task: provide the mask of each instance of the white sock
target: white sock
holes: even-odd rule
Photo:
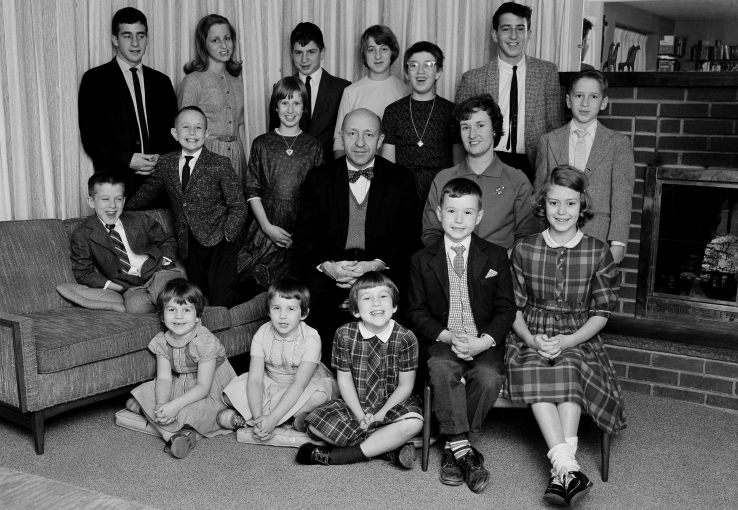
[[[580,467],[571,451],[569,446],[565,443],[560,443],[551,448],[547,454],[547,456],[551,462],[553,468],[557,475],[562,476],[571,471],[580,471]]]
[[[570,437],[565,437],[565,442],[570,448],[572,452],[572,455],[576,456],[578,445],[578,436],[572,436]]]

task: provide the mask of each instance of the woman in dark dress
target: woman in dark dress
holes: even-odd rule
[[[308,171],[324,162],[320,141],[300,130],[299,123],[303,113],[303,106],[307,104],[307,92],[303,83],[295,77],[286,77],[276,83],[271,97],[270,108],[276,109],[281,124],[273,131],[261,135],[254,140],[244,178],[245,195],[255,220],[250,224],[239,258],[239,271],[253,278],[261,287],[268,288],[271,283],[289,272],[291,261],[291,235],[299,209],[301,185]]]

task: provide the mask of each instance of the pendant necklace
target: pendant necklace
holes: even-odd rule
[[[422,147],[425,143],[421,140],[423,138],[429,123],[433,110],[435,103],[436,96],[434,96],[430,112],[426,121],[425,125],[421,134],[418,134],[413,118],[412,109],[412,98],[410,98],[409,105],[409,110],[411,123],[414,131],[418,140],[416,143],[418,147]]]
[[[287,148],[285,152],[288,156],[292,155],[294,151],[292,148],[294,145],[297,139],[302,132],[301,130],[298,132],[291,144],[288,144],[286,139],[285,136],[280,133],[278,129],[275,129],[275,131],[283,140]]]

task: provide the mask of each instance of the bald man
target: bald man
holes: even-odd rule
[[[356,109],[344,117],[341,132],[346,156],[310,170],[301,192],[301,209],[294,237],[294,273],[309,287],[311,294],[311,310],[307,321],[320,332],[323,343],[323,361],[330,361],[333,335],[338,326],[353,319],[342,305],[348,296],[348,289],[358,277],[369,271],[385,271],[403,292],[408,274],[410,256],[419,247],[420,227],[417,212],[418,205],[413,176],[409,171],[377,155],[384,138],[379,117],[368,109]]]

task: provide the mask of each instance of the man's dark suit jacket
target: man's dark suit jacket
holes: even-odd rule
[[[115,58],[110,62],[86,71],[80,84],[78,105],[81,140],[85,150],[93,161],[95,172],[106,170],[123,172],[127,177],[127,196],[131,197],[146,178],[135,174],[129,167],[133,153],[144,152],[141,146],[138,121],[133,101],[120,67]],[[178,145],[170,133],[177,110],[176,97],[169,76],[143,65],[143,77],[146,100],[145,104],[150,145],[149,154],[164,154],[177,149]]]
[[[479,335],[486,333],[496,341],[496,349],[504,356],[505,339],[515,319],[517,308],[514,300],[511,272],[506,250],[499,246],[488,242],[472,234],[467,263],[466,273],[470,304]],[[412,255],[409,288],[409,308],[407,314],[413,329],[422,344],[430,345],[447,326],[448,321],[450,296],[447,257],[443,238]]]
[[[321,143],[323,150],[324,158],[328,161],[333,160],[333,139],[338,111],[344,88],[350,85],[349,81],[331,75],[323,69],[312,117],[309,127],[305,129],[306,120],[304,115],[300,123],[304,131],[318,139]],[[279,118],[275,110],[270,110],[269,132],[279,127]],[[293,76],[299,79],[299,73]]]
[[[419,244],[419,224],[417,198],[413,176],[409,171],[376,155],[374,167],[374,175],[369,189],[365,228],[365,260],[381,259],[389,268],[390,275],[406,280],[410,256]],[[345,156],[332,162],[324,164],[309,171],[302,188],[300,213],[294,237],[294,262],[296,272],[301,275],[314,273],[321,262],[343,260],[348,231],[349,217],[349,186]]]
[[[102,288],[108,280],[121,285],[125,289],[134,286],[143,285],[163,264],[162,258],[166,257],[172,261],[176,260],[177,250],[176,243],[173,237],[165,232],[156,220],[141,212],[124,212],[120,217],[129,246],[134,253],[150,256],[141,268],[141,277],[121,273],[118,256],[107,231],[95,213],[90,216],[73,232],[71,239],[71,256],[73,273],[78,283],[94,288]]]
[[[127,205],[132,209],[143,207],[152,201],[163,191],[167,192],[171,205],[180,255],[186,260],[188,253],[188,230],[192,232],[198,242],[204,246],[214,246],[224,238],[229,241],[235,241],[246,219],[247,209],[241,185],[232,167],[229,159],[203,148],[193,170],[185,191],[182,190],[179,172],[180,150],[161,157],[153,173]]]

